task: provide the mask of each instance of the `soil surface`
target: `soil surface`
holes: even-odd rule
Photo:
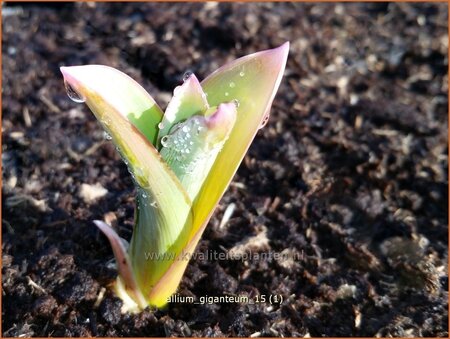
[[[363,4],[223,3],[131,4],[84,3],[5,4],[3,8],[2,203],[2,336],[307,336],[448,336],[448,226],[448,105],[447,4]],[[164,108],[187,69],[202,79],[221,65],[240,56],[279,45],[288,40],[292,43],[284,79],[273,105],[270,121],[258,134],[202,238],[196,253],[239,251],[289,254],[292,259],[267,257],[256,260],[191,260],[177,294],[182,297],[238,295],[251,298],[283,299],[283,303],[172,303],[164,310],[147,310],[138,315],[120,314],[121,302],[106,287],[116,277],[110,245],[91,220],[103,219],[114,225],[123,238],[131,238],[134,206],[134,187],[125,165],[86,106],[74,103],[66,97],[59,65],[106,64],[126,72],[143,85]],[[228,222],[220,226],[225,210],[235,208]]]

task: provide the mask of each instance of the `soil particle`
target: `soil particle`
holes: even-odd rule
[[[52,296],[48,295],[46,296],[41,297],[34,302],[33,308],[33,312],[38,315],[40,316],[49,317],[52,313],[52,312],[57,306],[57,302]]]
[[[116,298],[111,300],[110,299],[106,299],[101,303],[100,308],[100,313],[103,319],[108,323],[112,325],[115,325],[120,321],[121,317],[121,309],[123,302],[119,299]]]
[[[70,305],[75,305],[81,302],[86,301],[91,301],[96,299],[99,286],[97,282],[93,280],[91,276],[86,273],[82,271],[81,272],[77,272],[63,283],[61,287],[56,291],[57,294],[61,300],[66,302]]]

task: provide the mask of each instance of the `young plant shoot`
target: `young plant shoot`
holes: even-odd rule
[[[123,73],[110,67],[95,65],[61,67],[67,91],[72,100],[86,103],[109,135],[126,163],[136,185],[137,196],[135,214],[135,224],[129,248],[125,248],[123,241],[110,226],[99,220],[94,222],[110,241],[116,261],[119,275],[114,285],[114,291],[124,302],[124,310],[137,312],[149,306],[162,307],[176,290],[191,256],[215,208],[231,181],[256,133],[267,121],[271,105],[285,69],[289,47],[289,42],[279,47],[245,56],[218,69],[200,83],[193,74],[185,78],[183,84],[175,88],[173,97],[164,113],[150,96],[139,84]]]

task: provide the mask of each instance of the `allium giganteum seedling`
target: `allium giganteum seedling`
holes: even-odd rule
[[[122,240],[113,229],[102,221],[93,221],[109,240],[115,256],[119,274],[114,286],[114,291],[124,302],[125,310],[138,311],[150,306],[162,307],[176,290],[189,260],[218,202],[225,191],[259,128],[267,122],[271,105],[285,69],[289,47],[289,42],[279,47],[245,56],[220,68],[200,83],[193,74],[184,80],[183,84],[175,88],[173,97],[164,113],[146,91],[127,75],[113,68],[97,65],[61,67],[68,94],[74,101],[86,103],[109,135],[116,146],[134,179],[137,193],[134,228],[130,246],[126,249]]]

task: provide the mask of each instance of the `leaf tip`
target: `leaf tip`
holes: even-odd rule
[[[228,103],[223,103],[219,105],[216,111],[211,116],[206,117],[205,122],[209,129],[215,131],[215,133],[220,135],[220,139],[224,139],[228,134],[231,130],[235,123],[237,113],[236,108],[236,104],[232,102]]]

